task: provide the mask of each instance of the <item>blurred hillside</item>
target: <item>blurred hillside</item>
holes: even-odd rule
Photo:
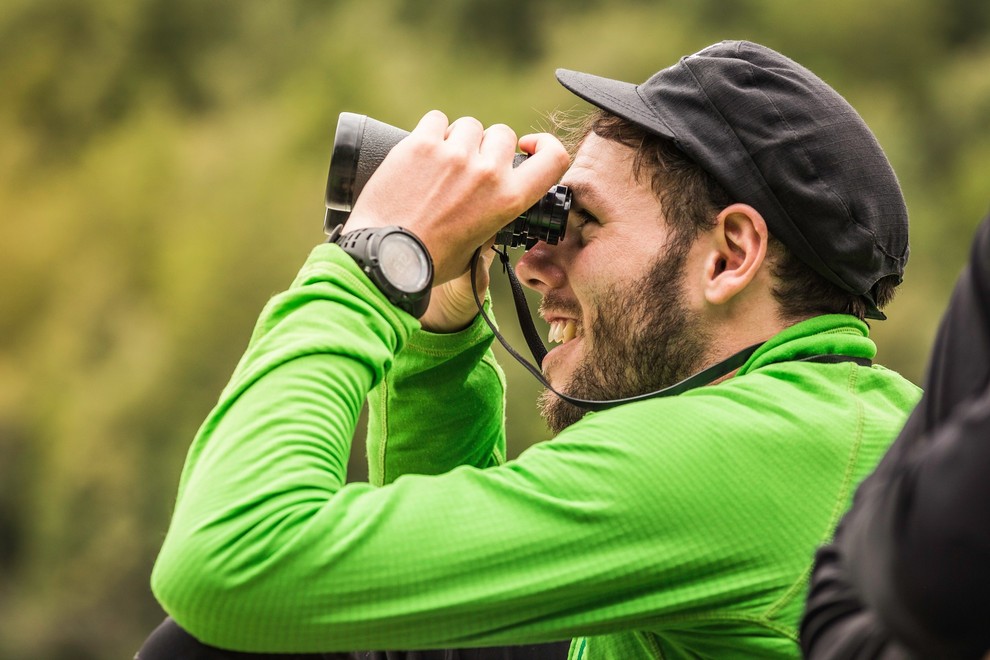
[[[738,37],[760,41],[808,65],[846,96],[875,130],[901,178],[912,215],[912,256],[902,293],[875,330],[883,363],[920,381],[929,343],[975,226],[990,204],[990,4],[982,0],[837,0],[815,3],[763,0],[636,1],[414,0],[212,0],[7,0],[0,8],[0,219],[3,231],[0,310],[0,658],[36,659],[129,658],[162,615],[147,588],[149,571],[163,536],[186,447],[235,365],[264,300],[289,283],[311,246],[321,240],[323,185],[337,113],[352,110],[410,129],[429,108],[511,125],[520,133],[544,126],[547,111],[584,107],[555,83],[552,71],[560,66],[636,81],[716,40]],[[505,361],[510,382],[509,431],[512,455],[547,435],[535,412],[536,385],[527,373]],[[498,280],[495,303],[518,346],[504,285]],[[359,443],[352,464],[364,460]]]

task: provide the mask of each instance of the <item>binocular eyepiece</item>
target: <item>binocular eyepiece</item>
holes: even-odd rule
[[[364,186],[388,153],[409,132],[363,115],[345,112],[339,115],[331,159],[325,197],[327,212],[325,230],[329,233],[333,227],[345,221]],[[527,250],[541,240],[554,245],[564,236],[571,202],[571,193],[566,186],[556,185],[549,190],[540,201],[499,231],[496,236],[496,243],[508,247],[524,246]],[[512,166],[517,166],[529,156],[517,153]]]

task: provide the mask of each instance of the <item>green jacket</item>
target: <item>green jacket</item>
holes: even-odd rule
[[[479,322],[453,336],[421,332],[415,320],[391,306],[337,246],[317,246],[291,288],[270,300],[227,387],[192,444],[182,473],[173,519],[152,576],[152,589],[167,613],[207,644],[238,650],[311,652],[364,649],[405,649],[514,644],[574,638],[572,658],[796,657],[797,628],[815,548],[829,539],[857,483],[874,467],[919,397],[918,388],[883,367],[799,362],[797,358],[826,353],[872,358],[876,351],[864,324],[848,316],[823,316],[793,326],[767,342],[734,377],[720,384],[595,413],[510,462],[504,461],[504,378],[490,351],[491,332]],[[344,483],[352,436],[366,395],[370,406],[368,449],[372,483]]]

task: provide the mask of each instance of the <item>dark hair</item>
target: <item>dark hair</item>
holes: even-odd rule
[[[673,247],[682,249],[694,242],[701,233],[712,227],[719,212],[735,201],[713,177],[686,156],[671,140],[648,132],[639,126],[606,111],[599,110],[576,122],[554,116],[553,121],[564,136],[565,143],[573,153],[590,131],[602,138],[614,141],[634,149],[633,173],[635,177],[650,175],[651,186],[661,204],[666,220],[672,226],[675,243]],[[820,314],[834,313],[851,314],[862,320],[867,312],[866,302],[860,296],[847,292],[824,278],[802,262],[785,246],[771,234],[767,251],[769,267],[774,278],[773,293],[783,319],[796,320]],[[895,274],[878,280],[872,291],[877,307],[882,309],[891,299],[900,280]]]
[[[810,269],[779,241],[771,235],[768,250],[771,273],[774,277],[773,293],[785,318],[803,318],[824,313],[850,314],[864,321],[867,310],[867,304],[863,297],[845,291]],[[898,275],[894,274],[882,278],[875,283],[871,291],[876,307],[881,310],[891,301],[901,280]]]

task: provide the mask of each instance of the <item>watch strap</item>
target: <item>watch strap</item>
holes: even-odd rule
[[[331,231],[327,241],[338,245],[353,258],[361,269],[392,304],[417,318],[424,314],[429,304],[433,275],[432,259],[427,248],[415,234],[403,228],[396,226],[373,228],[362,228],[343,234],[343,224],[338,224]],[[408,237],[422,252],[428,271],[424,287],[417,291],[407,291],[400,289],[389,280],[378,261],[377,249],[383,237],[395,233],[401,233]]]

